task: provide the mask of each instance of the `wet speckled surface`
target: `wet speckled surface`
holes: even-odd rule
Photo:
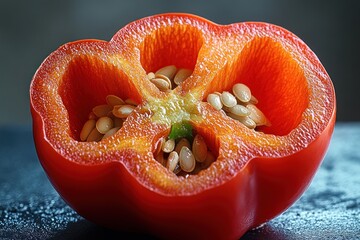
[[[3,126],[0,130],[0,239],[154,239],[149,236],[111,231],[92,224],[81,217],[65,204],[49,183],[37,159],[32,139],[31,127],[14,128]],[[326,157],[309,188],[302,197],[289,209],[284,213],[266,224],[245,234],[241,239],[360,239],[360,123],[343,124],[336,124],[334,135]]]

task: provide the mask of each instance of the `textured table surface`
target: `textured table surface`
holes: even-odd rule
[[[38,161],[34,147],[30,127],[1,127],[0,132],[0,239],[154,239],[149,236],[115,232],[97,226],[82,218],[66,205],[49,183]],[[329,150],[311,185],[301,198],[294,205],[281,215],[259,228],[248,232],[240,239],[360,239],[360,123],[353,123],[349,124],[337,124]]]

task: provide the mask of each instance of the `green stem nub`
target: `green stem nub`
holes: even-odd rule
[[[168,138],[170,139],[174,139],[174,140],[182,138],[186,138],[190,141],[192,141],[193,137],[193,130],[192,126],[189,122],[185,121],[182,122],[174,123],[171,128],[170,134],[169,134]]]

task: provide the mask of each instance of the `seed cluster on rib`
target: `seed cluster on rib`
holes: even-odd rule
[[[167,137],[162,138],[158,147],[155,153],[155,159],[159,162],[170,171],[178,175],[188,176],[188,174],[194,174],[210,166],[211,163],[215,161],[215,158],[211,151],[208,148],[206,143],[204,139],[200,134],[196,134],[194,138],[190,141],[186,138],[182,137],[177,139],[171,139]]]
[[[179,69],[175,66],[174,65],[170,65],[162,68],[158,70],[154,73],[150,71],[147,75],[147,77],[151,83],[152,82],[160,91],[166,92],[173,89],[180,84],[193,73],[190,69],[183,68],[179,68]]]
[[[243,124],[250,129],[254,129],[258,126],[262,126],[264,125],[269,126],[270,124],[264,114],[256,106],[258,100],[251,94],[251,90],[244,84],[240,83],[236,83],[232,88],[232,93],[228,91],[210,93],[207,97],[207,102],[217,110],[224,112],[228,116],[238,121]]]
[[[107,104],[95,106],[89,114],[88,119],[85,123],[80,133],[80,140],[90,142],[95,141],[99,141],[106,138],[111,136],[117,132],[121,128],[123,123],[125,120],[135,108],[138,104],[131,99],[124,100],[114,95],[108,95],[106,98],[106,102]]]
[[[178,175],[187,177],[190,174],[195,174],[211,165],[215,160],[214,154],[210,151],[203,137],[199,134],[195,134],[195,137],[173,136],[171,134],[160,139],[159,143],[154,153],[154,158],[170,171]],[[109,94],[106,98],[106,104],[95,106],[90,113],[87,120],[84,124],[80,133],[80,140],[90,142],[102,140],[113,135],[122,127],[123,123],[136,107],[137,103],[130,99],[124,100],[117,96]],[[266,125],[270,124],[266,117],[255,105],[259,102],[251,93],[249,87],[241,83],[237,83],[232,86],[232,91],[214,92],[209,94],[206,100],[211,106],[243,124],[250,129],[254,129],[258,126]],[[156,86],[161,91],[166,92],[170,91],[180,84],[192,74],[191,70],[170,65],[162,68],[155,72],[149,72],[147,75],[148,80]]]
[[[242,83],[238,83],[232,86],[232,93],[227,91],[210,93],[207,97],[207,102],[211,104],[215,109],[223,111],[228,116],[238,121],[251,129],[255,129],[256,127],[265,125],[269,127],[270,123],[263,113],[256,106],[258,100],[252,95],[249,87]],[[180,68],[179,70],[175,65],[170,65],[157,70],[155,73],[151,72],[147,73],[147,78],[161,91],[167,92],[179,85],[193,73],[190,69]]]

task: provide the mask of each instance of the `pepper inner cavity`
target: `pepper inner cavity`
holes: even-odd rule
[[[215,157],[208,147],[204,138],[199,134],[194,132],[190,124],[186,123],[178,123],[173,125],[169,135],[160,139],[154,154],[155,159],[167,169],[179,176],[187,177],[191,174],[195,174],[207,168],[215,161]]]

